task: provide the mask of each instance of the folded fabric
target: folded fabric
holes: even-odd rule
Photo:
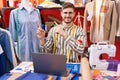
[[[12,75],[9,73],[5,73],[4,75],[0,77],[0,80],[6,80]]]
[[[113,60],[107,59],[109,60],[105,60],[109,63],[107,70],[113,71],[117,71],[117,66],[119,62],[118,60],[115,60],[111,59]]]
[[[34,73],[30,71],[26,73],[15,79],[16,80],[46,80],[48,77],[48,75],[46,74]]]
[[[71,68],[71,72],[69,73],[76,75],[71,79],[74,80],[79,80],[80,72],[80,64],[78,63],[67,63],[66,67],[67,65],[67,68]]]
[[[36,73],[30,71],[26,73],[15,79],[16,80],[45,80],[49,78],[49,75],[48,74]],[[71,68],[71,72],[69,73],[74,74],[79,74],[80,70],[80,64],[76,63],[67,63],[66,66],[67,68]],[[52,80],[61,80],[61,77],[59,76],[52,75]],[[74,79],[71,80],[79,80],[79,76],[75,76]]]

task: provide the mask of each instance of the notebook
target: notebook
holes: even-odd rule
[[[61,76],[67,76],[69,74],[70,70],[70,68],[67,69],[66,66],[66,56],[64,55],[57,55],[49,53],[33,53],[32,56],[33,64],[34,68],[34,72],[47,74]]]

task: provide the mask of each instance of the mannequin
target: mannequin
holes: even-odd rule
[[[118,17],[118,21],[117,32],[116,37],[117,35],[117,39],[120,43],[120,9],[119,11],[120,7],[120,0],[118,0],[116,1],[117,7]]]
[[[11,34],[13,41],[16,42],[16,41],[18,42],[17,47],[17,54],[20,60],[23,61],[31,61],[32,59],[32,53],[35,52],[40,52],[40,47],[38,37],[36,35],[36,31],[38,28],[38,24],[41,25],[41,20],[39,10],[33,7],[29,4],[29,0],[22,0],[20,4],[19,3],[19,7],[11,11],[10,15],[9,30]]]
[[[28,9],[28,12],[30,12],[32,8],[32,4],[28,1],[30,0],[21,0],[21,4],[20,2],[19,6],[23,6],[27,11]]]
[[[117,17],[117,13],[116,9],[115,2],[110,0],[93,0],[93,1],[86,4],[84,16],[84,29],[87,35],[87,25],[88,25],[87,21],[90,21],[91,22],[90,29],[90,42],[93,43],[101,42],[106,41],[111,44],[114,44],[116,31]]]

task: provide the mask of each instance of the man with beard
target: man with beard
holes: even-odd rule
[[[68,2],[67,2],[63,4],[61,11],[62,20],[63,20],[61,24],[60,25],[56,25],[56,27],[51,28],[45,41],[45,37],[44,39],[45,35],[45,31],[41,28],[39,27],[37,31],[37,35],[40,41],[41,46],[42,50],[42,52],[51,53],[55,54],[66,55],[67,62],[79,62],[79,57],[77,57],[81,54],[83,54],[86,40],[86,37],[84,32],[82,28],[83,27],[77,27],[73,22],[73,21],[75,14],[75,8],[73,4]]]

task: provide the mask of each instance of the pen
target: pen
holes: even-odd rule
[[[55,21],[54,20],[55,25],[57,25],[59,24]]]
[[[73,74],[74,76],[70,79],[72,80],[76,77],[80,77],[81,75],[81,73],[78,73],[74,72]]]

